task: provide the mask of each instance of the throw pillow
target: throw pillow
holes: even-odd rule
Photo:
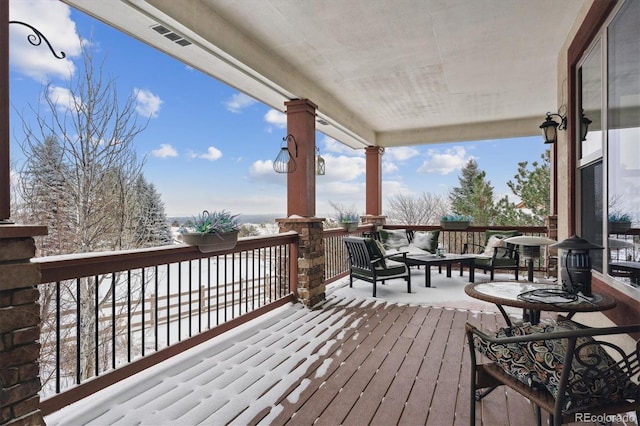
[[[498,247],[498,248],[504,246],[504,242],[502,238],[502,237],[493,235],[495,236],[490,237],[483,253],[482,252],[482,256],[492,257],[494,253],[494,248]]]
[[[399,230],[380,230],[379,232],[381,241],[386,251],[387,250],[398,250],[409,245],[409,243],[405,229]]]
[[[431,253],[435,254],[437,248],[439,235],[439,231],[416,231],[414,235],[412,243],[414,246]]]

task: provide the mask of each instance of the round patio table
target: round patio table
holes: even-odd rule
[[[544,284],[528,282],[494,282],[469,284],[465,288],[465,293],[474,298],[496,304],[509,327],[511,322],[503,306],[523,308],[523,319],[535,324],[539,323],[541,311],[568,312],[569,319],[577,312],[589,312],[602,311],[614,308],[616,304],[615,299],[603,294],[592,292],[592,298],[580,295],[571,295],[563,291],[561,286],[554,284]]]

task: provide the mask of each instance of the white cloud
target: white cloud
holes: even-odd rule
[[[66,79],[74,73],[76,69],[71,59],[80,55],[81,51],[80,38],[76,30],[76,26],[70,17],[70,7],[61,2],[53,0],[45,1],[31,0],[9,1],[9,18],[13,21],[22,21],[38,29],[50,42],[54,51],[59,55],[63,51],[67,57],[59,59],[52,55],[46,42],[42,41],[39,46],[34,46],[29,43],[27,37],[35,34],[28,28],[19,24],[10,24],[10,65],[20,72],[38,81],[48,80],[52,76]]]
[[[178,156],[178,152],[169,144],[161,144],[159,148],[151,151],[151,154],[156,157],[163,158],[176,157]]]
[[[426,155],[430,158],[424,161],[422,165],[418,168],[417,172],[423,174],[433,173],[445,175],[459,170],[474,156],[468,155],[464,147],[460,146],[455,146],[455,147],[442,151],[435,149],[430,149]]]
[[[384,174],[393,173],[399,170],[399,168],[395,163],[387,161],[383,161],[382,164],[382,173]]]
[[[250,178],[257,181],[275,184],[279,185],[286,186],[287,182],[286,178],[286,174],[276,173],[273,168],[273,162],[270,160],[257,160],[250,166],[249,173]]]
[[[265,115],[264,118],[266,122],[276,127],[281,128],[286,128],[287,120],[285,114],[278,111],[274,109],[270,109]]]
[[[160,97],[154,94],[150,91],[136,88],[134,88],[134,93],[136,104],[135,108],[138,113],[139,114],[144,117],[157,118],[158,116],[158,112],[163,102]]]
[[[198,155],[198,157],[204,159],[208,160],[213,161],[220,159],[222,156],[222,152],[218,149],[212,146],[211,146],[207,148],[207,153]]]
[[[326,151],[332,152],[349,155],[360,155],[364,156],[364,150],[360,149],[356,150],[328,136],[324,136],[323,140],[324,146]]]
[[[47,96],[60,112],[70,111],[77,111],[79,106],[82,105],[82,101],[80,98],[74,97],[70,90],[66,88],[55,86],[50,86],[47,92]]]
[[[331,154],[322,155],[325,161],[326,174],[320,178],[326,181],[335,181],[343,183],[354,180],[365,174],[365,158],[361,157],[353,157],[341,155],[339,156],[335,156]]]
[[[419,151],[417,149],[410,147],[391,147],[386,149],[383,158],[386,157],[391,161],[404,161],[416,156],[419,155]]]
[[[234,94],[229,100],[228,99],[225,103],[227,110],[233,113],[240,113],[243,109],[248,107],[258,102],[257,101],[245,94],[241,93]]]

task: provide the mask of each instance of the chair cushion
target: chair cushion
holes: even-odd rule
[[[564,411],[576,410],[582,407],[596,406],[628,399],[636,399],[639,390],[638,385],[628,380],[622,384],[616,382],[616,378],[624,377],[624,373],[602,346],[594,341],[592,337],[582,337],[577,339],[576,350],[571,367],[572,373],[569,379],[572,386],[568,386],[563,407]],[[534,373],[552,395],[557,399],[562,370],[568,343],[568,339],[555,339],[528,342],[523,343],[526,355],[530,358]],[[544,332],[574,330],[586,327],[570,320],[566,320],[544,326]]]
[[[388,279],[398,277],[403,277],[407,275],[407,268],[405,264],[391,260],[387,259],[385,267],[379,266],[375,266],[375,271],[378,279]],[[362,276],[370,278],[374,277],[373,276],[373,270],[355,269],[351,271],[357,276]]]
[[[381,262],[376,263],[376,266],[381,266],[382,268],[386,268],[386,263],[384,258],[385,254],[385,250],[381,243],[374,239],[370,238],[366,238],[365,243],[369,252],[372,261],[373,260],[382,258]]]
[[[413,238],[412,245],[418,248],[429,252],[435,255],[438,244],[439,235],[440,231],[438,229],[433,231],[419,231],[415,232]]]
[[[569,379],[573,385],[568,388],[565,397],[563,411],[570,412],[586,406],[595,406],[637,397],[639,390],[638,385],[628,380],[621,385],[614,382],[615,378],[624,376],[620,368],[599,344],[586,344],[595,341],[590,337],[577,338],[576,354],[572,363],[572,373]],[[473,340],[476,349],[498,365],[506,372],[529,386],[544,386],[557,399],[559,384],[566,351],[567,339],[540,340],[508,344],[490,343],[477,336]],[[514,336],[548,332],[574,330],[585,327],[570,320],[549,324],[542,324],[535,326],[528,323],[501,329],[496,333],[496,337]],[[585,345],[581,350],[581,345]]]
[[[529,386],[536,381],[540,383],[536,376],[532,374],[532,364],[529,357],[525,354],[522,346],[518,343],[509,343],[505,344],[499,343],[491,343],[480,338],[480,336],[474,336],[474,346],[476,350],[501,367],[506,372],[518,380]],[[499,338],[530,334],[529,327],[532,327],[530,323],[526,323],[521,327],[501,328],[496,332],[495,336]]]
[[[385,229],[379,231],[381,241],[386,251],[387,250],[398,250],[409,245],[409,243],[405,229],[397,230],[383,230]]]

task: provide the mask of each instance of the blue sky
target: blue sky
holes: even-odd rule
[[[284,115],[228,86],[162,53],[55,0],[10,0],[10,19],[24,21],[36,27],[48,37],[56,50],[66,52],[67,58],[58,61],[43,46],[33,47],[26,42],[27,30],[17,25],[10,25],[11,160],[15,172],[25,160],[18,143],[24,138],[19,114],[31,119],[30,108],[43,108],[38,99],[45,84],[50,81],[62,100],[65,96],[69,72],[77,72],[81,61],[77,38],[91,39],[95,56],[104,62],[104,73],[116,79],[120,100],[135,94],[141,122],[150,117],[148,126],[134,141],[139,158],[145,158],[143,173],[161,194],[168,216],[192,216],[203,210],[226,210],[243,214],[286,214],[286,177],[273,172],[272,164],[287,128]],[[517,173],[518,161],[539,161],[545,149],[541,136],[525,138],[415,146],[388,149],[383,157],[383,212],[387,205],[386,198],[399,193],[419,195],[424,192],[446,195],[458,182],[461,167],[472,157],[485,172],[497,198],[511,193],[506,184]],[[364,214],[364,152],[347,147],[317,132],[316,143],[326,163],[327,175],[317,177],[317,217],[333,215],[329,201],[352,207]]]

